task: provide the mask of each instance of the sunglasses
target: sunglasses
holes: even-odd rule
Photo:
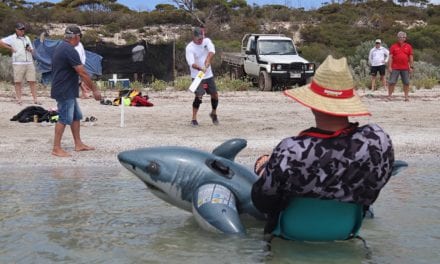
[[[22,31],[26,29],[24,28],[18,28],[20,29],[16,29]]]

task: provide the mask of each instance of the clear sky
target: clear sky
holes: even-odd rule
[[[275,4],[286,5],[290,7],[294,7],[296,8],[303,7],[307,9],[312,9],[320,7],[322,3],[327,2],[331,2],[331,0],[247,0],[248,4],[251,5],[256,4],[260,6],[267,4]],[[171,0],[118,0],[117,2],[134,10],[138,10],[143,11],[147,10],[148,11],[154,10],[156,5],[161,3],[164,4],[171,4],[175,3]],[[57,3],[61,1],[53,0],[36,0],[28,2],[41,2],[45,1]],[[435,4],[440,4],[440,0],[431,0],[430,3]]]

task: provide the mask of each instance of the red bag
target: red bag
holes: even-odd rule
[[[144,95],[146,96],[136,96],[132,99],[131,104],[133,106],[145,106],[149,107],[153,106],[153,103],[149,102],[148,99],[148,95]]]

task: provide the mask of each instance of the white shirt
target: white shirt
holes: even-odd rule
[[[378,48],[375,47],[370,50],[369,55],[368,61],[371,66],[380,66],[384,65],[388,62],[389,56],[389,50],[381,46]]]
[[[15,51],[12,55],[12,64],[33,64],[33,60],[32,53],[26,50],[26,45],[29,45],[31,49],[34,49],[32,43],[29,38],[30,37],[25,36],[21,37],[17,36],[15,33],[11,35],[1,39],[3,42],[9,45],[15,49]]]
[[[209,38],[204,38],[200,45],[195,44],[192,40],[186,47],[186,60],[190,68],[192,78],[195,78],[199,71],[193,68],[192,69],[192,64],[196,64],[201,67],[204,67],[206,58],[210,52],[215,53],[215,48],[212,42]],[[213,72],[212,72],[211,65],[206,71],[203,79],[207,79],[213,77]]]
[[[82,64],[85,65],[86,61],[86,55],[85,50],[81,42],[80,41],[76,47],[75,45],[75,48],[78,53]]]

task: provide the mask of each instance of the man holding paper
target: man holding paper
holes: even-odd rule
[[[194,82],[201,78],[200,84],[196,86],[196,90],[191,90],[196,94],[193,103],[193,107],[191,125],[194,126],[198,126],[197,117],[197,113],[202,102],[202,98],[205,93],[208,93],[211,97],[211,102],[212,110],[209,116],[215,126],[219,124],[216,111],[218,104],[218,95],[211,66],[211,61],[215,53],[215,46],[209,38],[204,38],[203,29],[196,27],[193,31],[193,37],[191,42],[186,47],[186,60],[190,68],[191,76]]]

